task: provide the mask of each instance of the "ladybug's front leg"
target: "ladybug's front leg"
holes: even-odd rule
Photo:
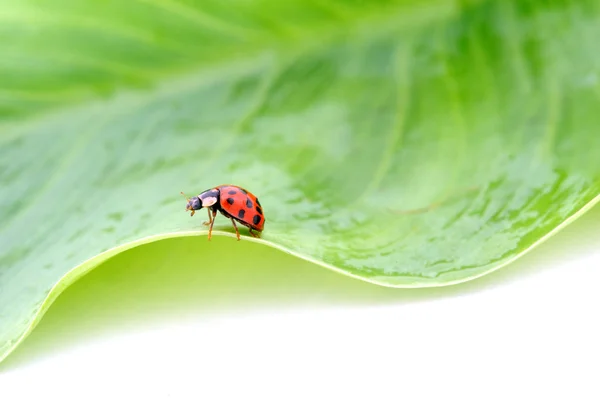
[[[212,217],[209,223],[210,223],[208,238],[209,242],[211,240],[213,225],[216,218],[216,210],[213,209],[212,216]],[[211,215],[210,214],[210,209],[209,212],[209,219]]]
[[[207,221],[203,222],[203,225],[207,226],[211,224],[212,223],[212,219],[213,219],[211,215],[211,211],[210,208],[207,208],[209,219],[209,221]]]

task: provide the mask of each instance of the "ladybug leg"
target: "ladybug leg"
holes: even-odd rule
[[[213,225],[216,218],[216,210],[213,210],[213,214],[211,219],[210,220],[210,224],[208,238],[209,242],[211,240]],[[210,210],[209,212],[209,218],[210,216]]]
[[[259,234],[258,234],[254,232],[253,231],[251,227],[249,230],[249,232],[253,237],[258,238],[260,237]]]
[[[211,224],[212,223],[212,219],[213,219],[211,215],[211,212],[209,208],[207,208],[209,219],[208,221],[203,222],[203,225],[207,226]]]
[[[236,232],[238,242],[240,239],[240,234],[234,219],[232,217],[231,220]]]

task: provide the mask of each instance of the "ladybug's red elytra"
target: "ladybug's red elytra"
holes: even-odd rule
[[[250,233],[254,237],[260,237],[256,232],[262,232],[264,227],[265,219],[261,205],[257,197],[248,191],[240,187],[232,185],[221,185],[205,191],[197,196],[187,199],[186,211],[191,211],[192,217],[198,209],[207,208],[208,212],[209,220],[202,224],[209,226],[208,240],[211,239],[213,224],[218,211],[231,220],[236,232],[237,238],[240,241],[240,234],[236,224],[236,220],[248,228]],[[185,196],[183,192],[181,194]]]

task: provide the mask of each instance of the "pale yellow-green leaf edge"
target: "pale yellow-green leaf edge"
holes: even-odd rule
[[[208,230],[193,230],[164,234],[157,234],[117,246],[101,253],[74,267],[68,272],[54,285],[25,332],[21,336],[0,359],[1,363],[30,334],[59,295],[68,287],[86,274],[112,257],[127,250],[143,245],[171,238],[199,236],[207,236]],[[335,266],[295,252],[276,244],[263,239],[242,236],[242,239],[268,246],[318,265],[343,275],[374,284],[391,288],[427,288],[454,285],[478,278],[493,272],[515,261],[528,253],[580,217],[600,202],[600,195],[599,194],[575,213],[538,240],[518,254],[481,273],[464,278],[446,282],[436,283],[429,283],[421,281],[413,283],[393,284],[378,278],[369,278],[352,274]],[[213,231],[213,235],[236,237],[233,233],[218,231]]]

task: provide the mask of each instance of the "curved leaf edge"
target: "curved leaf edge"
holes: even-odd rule
[[[497,265],[474,275],[449,281],[435,282],[425,279],[410,278],[414,281],[391,283],[390,279],[402,280],[402,277],[389,277],[383,276],[371,278],[354,274],[323,261],[317,260],[288,249],[278,244],[262,239],[242,236],[242,239],[265,245],[346,276],[369,283],[390,288],[433,288],[461,284],[484,276],[500,269],[512,263],[537,247],[579,218],[600,202],[600,193],[576,212],[543,236],[519,253],[501,262]],[[4,354],[0,353],[0,363],[10,355],[27,337],[35,328],[52,304],[65,289],[112,257],[130,249],[140,246],[164,240],[183,237],[204,236],[209,232],[205,230],[193,230],[172,233],[152,235],[111,248],[77,265],[64,275],[51,289],[26,330]],[[235,234],[222,231],[213,231],[213,235],[224,236],[236,238]]]

